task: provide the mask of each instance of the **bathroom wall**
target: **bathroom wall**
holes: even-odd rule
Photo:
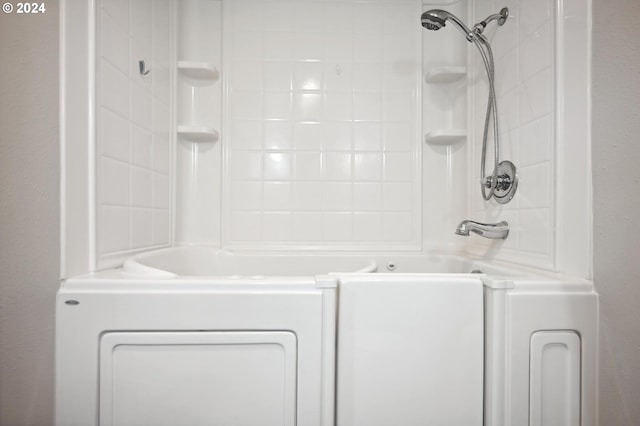
[[[482,138],[488,90],[485,68],[475,48],[470,51],[473,81],[470,92],[470,142],[469,162],[472,172],[469,178],[469,216],[476,220],[490,222],[508,220],[511,231],[507,240],[498,242],[475,238],[469,240],[469,251],[475,254],[578,275],[588,278],[590,274],[590,233],[583,230],[590,225],[588,154],[584,144],[588,139],[588,131],[576,131],[588,118],[588,24],[587,9],[581,2],[543,0],[483,0],[472,2],[473,21],[477,22],[505,7],[509,7],[509,17],[504,26],[491,25],[485,33],[492,44],[495,58],[495,85],[500,123],[500,160],[510,160],[516,165],[519,177],[518,191],[510,203],[502,205],[493,200],[483,201],[479,185]],[[494,168],[493,130],[490,126],[485,174],[490,175]],[[581,229],[574,229],[572,224],[580,224]]]
[[[136,8],[152,7],[150,2],[103,2],[97,34],[108,34],[98,53],[98,100],[103,111],[98,121],[97,266],[115,265],[131,252],[171,244],[211,244],[234,249],[287,249],[427,250],[467,248],[470,253],[589,277],[590,234],[580,231],[589,225],[589,193],[588,162],[580,137],[568,134],[587,115],[568,111],[586,97],[586,84],[570,91],[560,111],[558,86],[574,83],[567,75],[584,68],[581,48],[559,46],[558,28],[570,28],[563,40],[585,39],[586,14],[572,12],[573,2],[520,0],[459,2],[384,1],[186,0],[177,3],[177,53],[172,56],[166,25],[151,31],[151,84],[137,73],[138,31],[127,33],[123,28],[145,28],[168,17],[164,3],[154,3],[148,22],[134,22]],[[517,164],[521,184],[513,201],[505,206],[481,200],[478,184],[481,139],[487,91],[486,73],[474,48],[453,28],[425,32],[418,23],[421,11],[441,6],[471,23],[505,7],[511,11],[505,26],[490,25],[486,34],[493,44],[496,60],[496,88],[501,121],[502,157]],[[193,82],[178,71],[175,120],[168,105],[165,83],[171,79],[165,59],[170,56],[175,60],[204,61],[221,72],[211,82]],[[512,233],[506,241],[490,241],[474,236],[467,238],[452,235],[457,222],[465,218],[493,222],[508,219]],[[166,116],[180,125],[202,125],[220,134],[197,141],[167,126]],[[454,83],[434,84],[429,75],[440,66],[463,67],[463,78]],[[170,163],[176,166],[175,200],[171,199]],[[562,50],[577,53],[574,61],[557,62]],[[128,3],[131,17],[117,8]],[[117,52],[129,42],[127,56]],[[120,89],[108,91],[121,79]],[[430,137],[443,131],[447,138]],[[175,205],[175,221],[169,206]],[[175,240],[169,234],[174,224]]]
[[[46,13],[34,15],[0,14],[0,166],[0,424],[9,426],[52,425],[54,408],[54,349],[55,293],[59,287],[60,243],[60,156],[58,132],[58,34],[58,2],[46,2]]]
[[[419,17],[421,4],[416,1],[370,1],[352,2],[235,0],[224,2],[223,31],[225,57],[223,63],[226,100],[225,130],[222,140],[226,160],[223,167],[222,244],[230,248],[272,248],[291,247],[333,249],[419,249],[421,243],[420,196],[421,182],[419,122],[421,62]]]
[[[583,145],[589,134],[580,123],[588,119],[587,20],[585,4],[571,0],[563,2],[523,0],[458,2],[380,1],[357,2],[226,0],[210,22],[218,22],[223,31],[205,34],[212,46],[223,46],[224,56],[220,60],[221,94],[213,121],[222,121],[219,141],[203,144],[179,144],[178,194],[176,236],[177,243],[203,243],[238,249],[274,248],[388,250],[466,249],[473,254],[590,277],[591,235],[582,231],[590,222],[589,160]],[[437,32],[425,31],[416,22],[421,11],[442,6],[468,22],[478,21],[506,6],[511,10],[505,26],[490,25],[485,33],[493,44],[496,60],[496,88],[500,113],[502,147],[501,158],[516,163],[521,184],[513,201],[506,205],[482,201],[478,187],[481,140],[487,92],[487,77],[477,52],[450,26]],[[490,241],[474,236],[466,238],[453,235],[456,223],[466,218],[491,222],[509,220],[511,232],[507,241]],[[430,75],[442,66],[463,68],[463,79],[434,82]],[[221,3],[217,0],[191,0],[186,3]],[[493,149],[490,145],[487,155],[491,164]]]
[[[453,223],[448,207],[460,208],[464,199],[461,181],[453,180],[451,164],[464,171],[464,147],[453,162],[450,148],[430,150],[423,155],[421,119],[422,111],[440,111],[432,105],[421,103],[423,86],[420,14],[428,6],[416,0],[393,2],[374,0],[366,2],[203,0],[171,2],[178,16],[177,53],[170,49],[167,2],[98,1],[96,97],[97,101],[96,152],[86,152],[90,165],[95,161],[95,189],[67,190],[68,197],[80,194],[70,205],[94,205],[86,229],[95,228],[95,238],[73,227],[66,228],[66,247],[96,254],[73,264],[78,255],[70,252],[66,262],[75,273],[115,266],[131,253],[172,244],[210,244],[233,248],[266,248],[418,250],[426,244],[439,248],[454,239],[438,219]],[[165,93],[177,60],[201,60],[198,47],[208,51],[205,59],[220,71],[221,81],[212,82],[212,98],[182,96],[186,87],[179,70],[175,116],[167,102],[174,93]],[[221,133],[214,141],[194,142],[167,123],[194,125],[201,121]],[[439,49],[441,60],[462,60],[464,49]],[[136,65],[144,57],[150,57],[151,74],[141,77]],[[85,143],[81,133],[67,139],[69,153]],[[74,67],[91,58],[75,57],[75,48],[67,66]],[[70,172],[66,182],[76,182],[85,172]],[[82,98],[69,96],[67,101],[82,110]],[[445,200],[448,209],[434,209],[435,200]],[[179,14],[190,8],[203,13],[188,17]],[[176,167],[175,193],[171,179],[171,165]],[[465,122],[464,108],[452,121]],[[464,1],[457,6],[462,17],[467,12]],[[458,110],[464,103],[464,96],[455,99]],[[92,103],[91,81],[85,94]],[[199,82],[191,91],[203,93]],[[438,184],[440,177],[447,176],[445,185]],[[226,57],[221,58],[223,38]],[[430,171],[422,173],[425,160]],[[421,212],[429,212],[425,222]],[[90,119],[87,131],[92,134]]]
[[[499,110],[500,138],[500,160],[510,160],[516,165],[519,177],[519,188],[511,203],[500,205],[493,199],[488,202],[482,199],[479,186],[482,137],[488,91],[486,72],[479,55],[474,48],[472,55],[474,86],[470,141],[473,145],[470,161],[472,169],[470,189],[470,215],[480,221],[493,222],[508,220],[510,227],[509,237],[500,247],[496,257],[528,263],[548,268],[554,268],[554,233],[555,229],[554,200],[554,147],[555,143],[554,124],[554,21],[555,1],[491,1],[474,1],[474,23],[481,20],[505,6],[509,6],[509,17],[505,25],[497,28],[492,25],[486,33],[492,44],[495,60],[495,87]],[[493,130],[488,137],[487,157],[485,173],[490,175],[494,168]],[[472,238],[470,248],[473,253],[484,254],[490,246],[487,242]]]
[[[640,111],[637,106],[640,95],[640,47],[637,18],[640,14],[640,3],[633,0],[593,0],[593,124],[594,228],[594,280],[600,299],[600,425],[631,426],[640,423],[640,324],[640,271],[638,267],[640,223],[640,202],[638,198],[640,191],[640,145],[637,138],[640,133]]]
[[[97,267],[102,268],[116,265],[133,252],[169,246],[171,239],[171,140],[171,105],[172,99],[171,70],[173,66],[171,34],[172,22],[172,6],[169,0],[150,0],[121,1],[103,0],[98,2],[96,95],[97,99],[96,206],[96,234]],[[150,72],[143,76],[138,65],[142,59]]]
[[[190,34],[197,30],[209,43],[201,48],[221,72],[221,81],[211,83],[223,89],[213,104],[192,112],[195,102],[179,102],[177,116],[198,116],[220,131],[220,139],[196,142],[180,136],[177,146],[176,243],[212,244],[237,249],[315,249],[414,250],[460,246],[463,242],[452,235],[455,223],[462,216],[465,197],[466,145],[457,141],[449,146],[424,145],[424,132],[465,127],[467,113],[464,80],[452,85],[425,84],[425,69],[445,65],[463,65],[466,61],[466,47],[453,32],[443,32],[437,37],[429,37],[418,23],[422,10],[447,5],[466,18],[467,2],[435,1],[329,1],[191,0],[178,3],[178,11],[201,10],[187,32],[186,39],[199,39]],[[178,27],[178,58],[184,43]],[[200,25],[205,16],[214,25]],[[223,47],[225,54],[221,59],[215,53]],[[214,4],[222,5],[222,15],[215,10]],[[422,97],[423,90],[435,96]]]

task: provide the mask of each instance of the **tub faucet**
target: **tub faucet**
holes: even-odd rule
[[[457,235],[468,236],[470,231],[486,238],[493,239],[506,239],[509,233],[509,226],[506,220],[495,224],[486,224],[468,220],[464,220],[457,227],[455,232]]]

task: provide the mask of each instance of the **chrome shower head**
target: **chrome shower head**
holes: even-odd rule
[[[421,17],[421,22],[423,27],[429,30],[437,31],[446,25],[446,20],[450,14],[443,10],[435,9],[424,12]]]
[[[471,40],[472,34],[471,30],[465,25],[454,15],[444,10],[438,9],[433,9],[425,12],[421,15],[421,23],[423,27],[429,30],[437,31],[446,25],[446,21],[451,20],[459,30],[463,32],[469,41]]]

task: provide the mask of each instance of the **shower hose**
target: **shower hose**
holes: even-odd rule
[[[491,47],[485,36],[479,33],[474,33],[471,40],[480,52],[482,58],[487,72],[489,84],[489,93],[483,133],[483,138],[481,164],[481,190],[484,200],[488,200],[493,196],[498,181],[497,174],[499,159],[499,131],[498,124],[497,107],[494,82],[494,60]],[[487,144],[489,125],[489,121],[492,114],[493,118],[494,150],[494,169],[492,174],[489,178],[485,174],[485,168],[487,149]]]

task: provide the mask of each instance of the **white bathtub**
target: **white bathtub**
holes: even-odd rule
[[[248,278],[300,276],[311,276],[332,273],[384,273],[388,272],[401,273],[456,273],[487,272],[493,276],[514,278],[525,276],[526,272],[504,266],[499,266],[475,259],[447,254],[399,254],[395,253],[381,254],[336,253],[246,252],[235,253],[211,247],[188,246],[164,249],[137,255],[126,260],[121,271],[123,277],[144,279],[149,278],[201,278],[212,277],[233,279]]]
[[[375,260],[371,257],[349,255],[321,254],[269,253],[233,253],[215,248],[190,246],[159,250],[134,256],[124,262],[122,272],[126,277],[149,278],[207,277],[225,277],[230,278],[280,276],[311,276],[333,272],[372,272],[376,270]]]
[[[233,253],[206,247],[181,247],[136,255],[125,262],[124,267],[66,280],[58,293],[56,346],[57,425],[218,424],[329,426],[445,424],[454,426],[540,424],[595,425],[595,387],[596,297],[590,282],[547,275],[465,257],[440,254]]]

